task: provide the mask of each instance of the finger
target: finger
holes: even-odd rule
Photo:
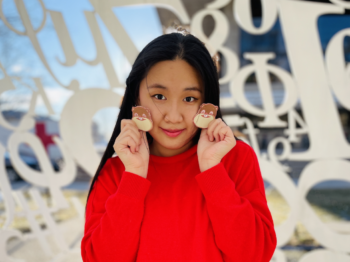
[[[214,131],[219,124],[222,123],[222,119],[220,118],[219,118],[209,123],[208,128],[208,132],[209,140],[212,141],[214,140]]]
[[[135,153],[136,151],[137,143],[132,137],[129,136],[125,137],[125,138],[121,140],[121,144],[125,147],[123,148],[129,148],[131,153]]]
[[[201,130],[200,137],[204,136],[205,138],[207,134],[207,132],[208,129],[206,128],[202,128]]]
[[[130,127],[125,127],[122,133],[120,134],[121,138],[126,137],[124,136],[129,136],[129,135],[133,137],[136,142],[137,140],[139,145],[141,144],[141,140],[142,138],[139,130],[137,129],[136,131],[134,128]]]
[[[220,141],[226,140],[225,139],[225,137],[230,136],[230,132],[231,134],[232,132],[231,128],[226,125],[227,126],[223,126],[219,131],[219,133]]]
[[[133,127],[138,130],[136,123],[133,120],[129,119],[122,119],[121,122],[121,132],[126,126],[131,127]]]
[[[213,139],[212,133],[215,128],[215,127],[218,123],[218,122],[215,118],[215,120],[210,122],[208,126],[207,131],[208,140],[210,141],[214,140]]]
[[[135,141],[137,147],[138,146],[141,144],[141,139],[138,138],[137,135],[133,134],[135,133],[129,132],[127,133],[125,133],[121,134],[119,140],[120,138],[120,141],[125,139],[126,138],[130,137],[131,138]]]
[[[217,142],[220,141],[220,137],[219,133],[221,128],[226,126],[226,124],[222,122],[218,124],[215,128],[213,132],[213,137],[214,135],[215,139]]]
[[[122,119],[121,122],[121,131],[122,131],[128,122],[128,119]]]
[[[130,121],[128,120],[124,121],[126,119],[123,119],[123,125],[121,125],[122,128],[121,133],[127,133],[131,130],[133,130],[138,136],[139,130],[135,122],[134,121]]]

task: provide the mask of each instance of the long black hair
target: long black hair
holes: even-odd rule
[[[94,184],[100,172],[108,158],[112,157],[115,152],[113,146],[117,137],[121,131],[121,119],[132,119],[132,107],[137,105],[139,97],[139,89],[140,83],[146,76],[150,68],[158,62],[168,60],[182,59],[196,69],[204,83],[204,103],[211,103],[218,106],[216,118],[222,118],[219,102],[220,102],[220,93],[217,68],[215,63],[204,44],[197,38],[190,34],[172,33],[159,36],[146,45],[137,57],[133,65],[130,73],[126,81],[126,87],[125,92],[115,127],[99,165],[91,183],[87,198],[88,199]],[[200,136],[200,128],[192,140],[197,144]],[[153,139],[147,132],[147,139],[152,143]]]

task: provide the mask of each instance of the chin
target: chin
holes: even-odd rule
[[[184,141],[184,139],[176,139],[172,138],[172,139],[167,137],[163,138],[163,136],[160,140],[156,140],[157,143],[163,147],[169,149],[175,150],[183,147],[187,142]]]
[[[160,143],[163,147],[174,150],[179,149],[183,147],[192,141],[195,135],[192,136],[192,137],[177,139],[166,139],[162,140],[162,143]]]

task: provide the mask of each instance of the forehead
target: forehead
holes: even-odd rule
[[[204,94],[204,89],[203,85],[202,80],[198,72],[189,64],[183,60],[178,59],[176,60],[168,60],[159,62],[152,66],[148,73],[147,78],[148,87],[155,83],[166,87],[166,91],[180,91],[182,92],[184,88],[197,87]],[[151,87],[150,91],[153,89]]]

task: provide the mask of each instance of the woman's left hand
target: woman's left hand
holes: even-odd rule
[[[236,145],[236,140],[230,127],[223,122],[221,118],[219,118],[214,120],[209,123],[208,128],[202,128],[201,133],[198,143],[197,151],[200,170],[202,172],[220,163],[222,158]]]

